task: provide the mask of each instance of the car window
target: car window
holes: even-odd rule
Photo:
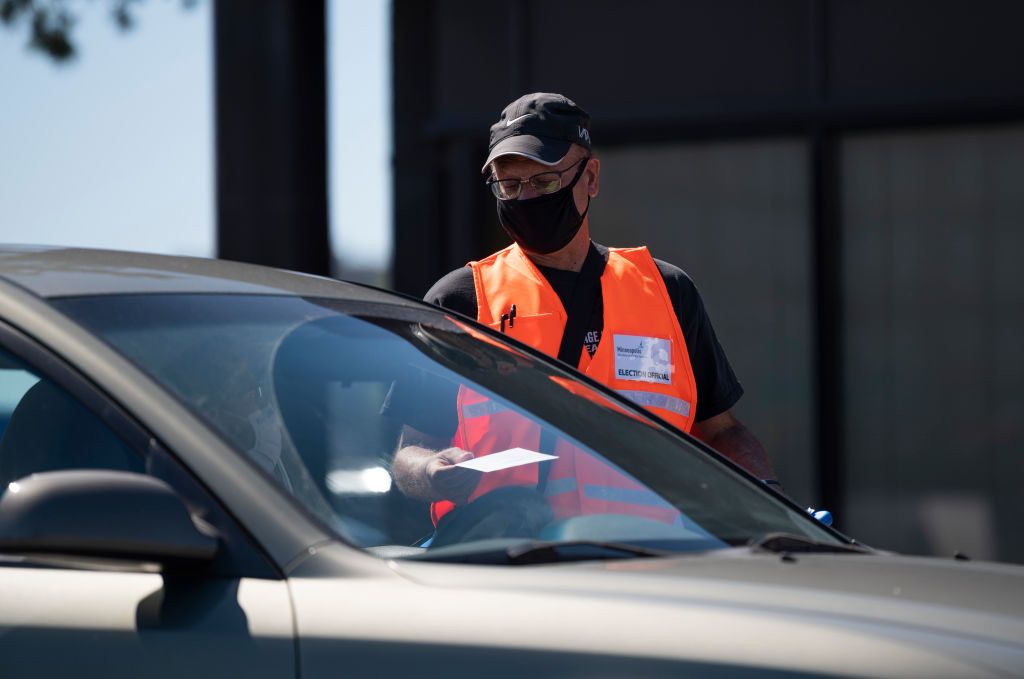
[[[281,488],[347,541],[397,557],[428,544],[430,549],[495,539],[624,542],[674,551],[698,551],[742,544],[772,532],[794,533],[814,540],[837,541],[828,531],[749,483],[663,425],[531,351],[508,344],[472,324],[425,309],[281,296],[172,294],[67,298],[54,304],[98,334],[187,404],[248,460],[277,481]],[[411,431],[438,449],[453,447],[472,453],[483,470],[472,470],[467,495],[426,502],[408,487],[400,487],[395,455]]]
[[[194,479],[169,452],[143,432],[136,432],[143,439],[124,439],[79,399],[8,352],[0,348],[0,496],[11,483],[37,473],[68,470],[97,469],[148,474],[168,484],[179,496],[192,515],[217,531],[221,545],[208,573],[230,577],[241,576],[275,578],[277,574],[228,514]],[[0,560],[0,565],[20,562]],[[114,406],[108,403],[102,406],[106,411]]]
[[[19,366],[6,361],[0,369],[0,438],[9,421],[11,414],[18,403],[29,389],[40,379],[33,373],[23,369]]]
[[[12,482],[35,473],[71,469],[106,469],[141,472],[144,468],[143,459],[88,408],[53,382],[39,375],[7,352],[0,350],[0,477],[0,490]]]

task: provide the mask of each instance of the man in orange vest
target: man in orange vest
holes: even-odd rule
[[[696,286],[680,268],[652,258],[645,248],[607,248],[590,240],[589,204],[599,193],[600,160],[591,153],[590,118],[582,108],[560,94],[532,93],[509,104],[491,128],[489,154],[483,166],[487,184],[495,196],[500,223],[514,242],[510,247],[446,275],[428,291],[425,300],[469,316],[567,362],[705,442],[759,478],[774,484],[774,472],[760,443],[730,412],[743,392],[716,337]],[[431,502],[435,525],[440,514],[479,496],[480,474],[454,465],[478,455],[499,452],[485,438],[498,421],[492,415],[473,417],[473,412],[488,412],[482,396],[463,390],[454,409],[449,403],[405,429],[392,466],[397,485],[407,496]]]

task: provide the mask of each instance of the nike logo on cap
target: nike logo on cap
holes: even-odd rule
[[[507,128],[516,122],[532,115],[532,112],[509,120],[506,120],[505,125]]]

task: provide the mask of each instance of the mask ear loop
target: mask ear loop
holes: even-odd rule
[[[580,160],[580,166],[577,172],[572,181],[567,188],[571,189],[575,187],[581,177],[589,162],[593,157],[591,154]]]
[[[590,160],[594,156],[588,155],[582,160],[580,168],[570,185],[566,188],[571,191],[578,182]],[[587,198],[587,204],[582,214],[581,213],[579,224],[577,228],[577,232],[585,219],[589,211],[590,201],[589,191],[588,193]]]

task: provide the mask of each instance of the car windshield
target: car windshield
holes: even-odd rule
[[[427,308],[327,299],[258,295],[164,294],[64,298],[53,303],[113,346],[190,407],[244,457],[264,471],[309,512],[347,542],[390,557],[427,558],[456,551],[470,555],[477,546],[585,544],[642,546],[654,553],[699,551],[741,545],[779,531],[830,544],[839,542],[832,534],[633,406],[582,380],[577,374],[460,319]],[[470,451],[477,469],[459,468],[466,485],[464,497],[424,499],[396,480],[395,452],[408,440],[440,442],[436,447]]]

